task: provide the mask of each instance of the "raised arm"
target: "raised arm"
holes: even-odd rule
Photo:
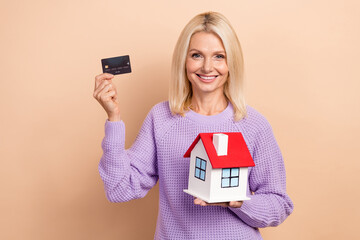
[[[145,120],[141,129],[134,143],[130,149],[125,150],[125,125],[120,117],[119,104],[117,100],[117,94],[115,85],[112,82],[113,75],[105,73],[95,77],[95,86],[93,95],[105,110],[108,116],[105,125],[105,136],[102,142],[103,153],[99,165],[99,172],[104,184],[107,198],[112,202],[121,202],[133,199],[144,197],[149,190],[155,185],[158,179],[156,159],[156,149],[155,138],[153,132],[153,119],[151,111]]]

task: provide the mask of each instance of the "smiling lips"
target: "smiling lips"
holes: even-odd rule
[[[218,75],[208,76],[204,75],[196,74],[199,78],[201,80],[206,82],[210,82],[216,78],[217,76]]]

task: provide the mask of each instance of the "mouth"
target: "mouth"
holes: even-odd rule
[[[210,81],[211,81],[217,78],[219,76],[217,75],[208,76],[204,75],[196,74],[201,80]]]

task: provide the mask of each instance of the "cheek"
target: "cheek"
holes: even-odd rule
[[[193,66],[191,62],[187,60],[185,66],[186,69],[186,73],[188,80],[192,81],[191,80],[191,74],[193,71]]]
[[[195,61],[191,59],[187,59],[186,64],[186,69],[188,74],[191,73],[192,73],[198,70],[199,68],[199,62],[197,61]]]
[[[222,63],[217,66],[217,71],[222,75],[227,75],[229,70],[228,71],[228,67],[226,63]]]

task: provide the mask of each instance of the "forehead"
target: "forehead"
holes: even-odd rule
[[[193,35],[190,40],[189,49],[190,50],[194,49],[202,51],[225,51],[222,41],[219,36],[218,37],[215,33],[207,32],[198,32]]]

